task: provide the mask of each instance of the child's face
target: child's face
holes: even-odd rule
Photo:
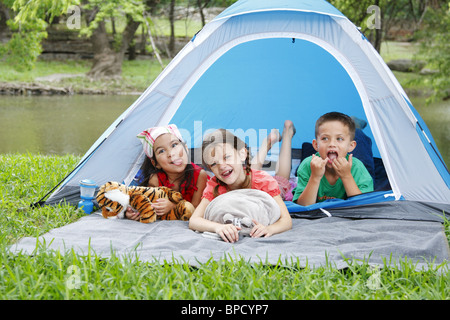
[[[155,166],[160,169],[167,173],[180,173],[184,171],[188,162],[188,157],[184,146],[178,138],[172,134],[168,133],[160,136],[155,140],[153,147],[153,151],[155,155],[156,161]]]
[[[339,157],[346,157],[349,152],[353,151],[356,146],[356,142],[352,140],[348,126],[339,121],[326,121],[319,128],[317,136],[313,141],[313,146],[319,153],[322,159],[328,158],[327,167],[332,167],[333,160]]]
[[[220,143],[205,150],[204,158],[205,162],[209,167],[216,177],[226,184],[231,189],[240,187],[245,180],[245,173],[243,168],[243,164],[247,155],[247,150],[243,147],[239,152],[229,144],[225,143]]]

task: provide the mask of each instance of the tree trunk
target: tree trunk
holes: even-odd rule
[[[384,27],[383,20],[384,22],[384,15],[382,10],[380,10],[380,16],[381,22],[380,27],[375,29],[375,36],[374,47],[378,53],[380,53],[383,34],[382,31]],[[375,5],[379,7],[381,1],[377,0],[375,1]]]
[[[0,3],[0,39],[1,41],[1,36],[3,33],[7,33],[9,30],[9,28],[6,21],[10,19],[10,9],[5,5],[1,2]]]
[[[175,46],[175,29],[174,25],[175,21],[175,12],[174,14],[175,8],[175,0],[171,0],[170,4],[169,13],[170,27],[171,31],[169,43],[169,50],[170,52],[174,52]]]
[[[204,15],[204,10],[210,2],[210,0],[197,0],[197,4],[201,18],[202,26],[205,26],[206,22],[205,13]],[[202,3],[203,1],[203,5]]]
[[[201,0],[197,0],[197,4],[199,11],[201,19],[202,25],[203,26],[205,26],[205,22],[206,23],[204,14],[203,9],[201,2]]]
[[[103,21],[99,23],[97,29],[95,29],[91,37],[91,41],[94,54],[93,64],[90,71],[87,74],[87,76],[94,79],[105,78],[117,78],[121,76],[122,68],[122,64],[126,50],[128,49],[130,43],[133,39],[135,32],[139,25],[139,22],[137,22],[128,17],[127,20],[127,25],[122,35],[122,39],[118,49],[114,51],[113,45],[110,41]],[[95,14],[95,12],[88,17],[88,23],[92,21]]]

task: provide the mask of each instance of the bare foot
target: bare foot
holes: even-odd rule
[[[290,120],[286,120],[284,124],[283,135],[287,134],[292,138],[295,134],[296,133],[296,129],[292,121]]]
[[[278,129],[272,129],[270,133],[267,137],[267,141],[268,149],[269,149],[276,143],[280,141],[281,141],[281,137]]]

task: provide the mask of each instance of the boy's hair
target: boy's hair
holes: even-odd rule
[[[351,140],[354,140],[355,136],[355,132],[356,128],[355,123],[353,119],[347,115],[339,112],[330,112],[323,115],[316,121],[315,128],[315,137],[317,138],[319,130],[319,127],[324,123],[330,121],[340,121],[341,123],[349,128],[349,132],[351,137]]]
[[[244,181],[244,185],[250,183],[249,176],[251,172],[250,155],[249,149],[245,142],[227,130],[223,129],[219,129],[205,136],[202,145],[202,161],[205,168],[209,168],[209,164],[205,163],[205,157],[204,157],[206,149],[212,147],[217,144],[226,143],[230,145],[237,151],[239,151],[243,148],[247,149],[247,156],[243,165],[246,173],[246,180]],[[213,193],[214,197],[218,196],[218,190],[219,184],[227,188],[227,185],[223,183],[220,179],[217,179],[218,185],[214,189]]]

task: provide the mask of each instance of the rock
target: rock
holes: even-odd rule
[[[413,72],[419,70],[421,70],[426,64],[426,62],[418,60],[404,59],[399,59],[395,60],[392,60],[388,62],[387,63],[388,67],[393,71],[408,72]]]
[[[73,93],[70,88],[66,88],[56,87],[45,85],[38,83],[8,83],[0,82],[0,95],[65,95]]]
[[[433,70],[428,68],[424,68],[420,71],[420,75],[429,75],[434,74],[438,72],[437,70]]]

